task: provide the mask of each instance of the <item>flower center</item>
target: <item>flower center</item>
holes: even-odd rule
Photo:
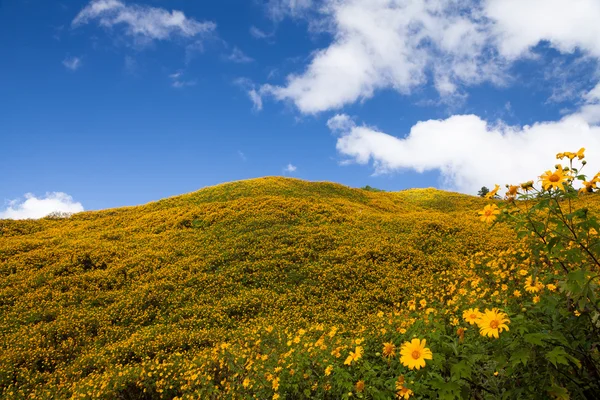
[[[412,353],[413,360],[414,358],[415,360],[420,358],[420,352],[419,350],[414,350]]]
[[[499,322],[497,320],[493,320],[492,322],[491,320],[490,327],[493,329],[497,329],[499,325]]]
[[[549,179],[550,182],[557,182],[561,179],[560,178],[555,172],[554,174],[550,175],[548,179]]]
[[[486,210],[484,214],[486,217],[492,215],[492,210]]]
[[[478,317],[474,314],[471,314],[470,317],[471,319],[475,319]]]

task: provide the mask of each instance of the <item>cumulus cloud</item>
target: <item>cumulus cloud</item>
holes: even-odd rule
[[[81,58],[72,56],[69,56],[62,61],[62,64],[68,69],[72,71],[76,71],[77,70],[82,66],[82,62]]]
[[[392,136],[373,127],[352,123],[348,115],[338,115],[329,120],[329,128],[339,135],[336,146],[339,153],[347,157],[347,161],[363,164],[372,164],[376,174],[410,170],[418,172],[439,171],[445,188],[473,194],[481,187],[495,184],[518,183],[534,178],[555,164],[554,154],[564,151],[576,151],[583,146],[592,157],[586,168],[588,174],[593,174],[600,170],[600,164],[597,157],[600,153],[600,127],[593,125],[582,112],[566,116],[558,121],[542,122],[529,126],[510,126],[500,123],[490,123],[474,115],[456,115],[446,119],[422,121],[414,125],[405,137]]]
[[[596,0],[486,0],[483,13],[494,22],[492,29],[497,41],[500,52],[505,56],[515,58],[527,53],[541,41],[548,41],[552,47],[564,53],[571,53],[578,49],[586,52],[595,57],[600,57],[600,26],[598,22],[600,15],[600,3]]]
[[[313,113],[340,108],[346,105],[372,97],[377,90],[390,88],[407,95],[417,87],[431,81],[441,96],[461,96],[462,87],[488,82],[498,85],[510,83],[507,72],[515,60],[534,56],[532,49],[542,42],[563,53],[571,53],[578,50],[589,56],[600,58],[600,25],[596,23],[600,18],[600,2],[595,0],[465,0],[322,0],[316,7],[313,1],[299,2],[301,10],[313,5],[317,13],[322,23],[312,24],[332,34],[332,41],[327,47],[314,52],[304,72],[289,75],[284,85],[263,85],[263,92],[268,93],[278,100],[293,102],[302,113]],[[273,8],[281,14],[294,15],[286,5],[291,1],[274,1]]]
[[[188,38],[193,38],[215,32],[216,24],[210,21],[200,22],[192,18],[186,17],[182,11],[175,10],[171,11],[161,8],[152,7],[143,5],[127,4],[118,0],[92,0],[86,7],[82,9],[72,22],[72,27],[78,27],[96,20],[101,27],[112,28],[116,26],[121,26],[125,28],[125,33],[133,38],[139,43],[144,43],[156,40],[168,40],[176,36]]]
[[[85,210],[81,203],[75,202],[71,196],[62,192],[53,192],[51,193],[46,193],[45,197],[38,198],[30,193],[26,194],[24,201],[20,199],[9,201],[7,206],[4,210],[0,210],[0,219],[33,219],[42,218],[54,212],[77,213]]]

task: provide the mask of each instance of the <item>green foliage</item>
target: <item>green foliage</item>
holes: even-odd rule
[[[368,185],[365,186],[360,189],[373,192],[384,192],[384,190],[375,188]]]

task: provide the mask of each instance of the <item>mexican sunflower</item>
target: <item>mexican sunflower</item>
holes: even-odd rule
[[[540,176],[542,183],[544,190],[557,189],[564,191],[564,183],[568,181],[570,177],[567,173],[566,175],[561,165],[558,165],[554,172],[550,171],[546,171],[543,175]]]
[[[480,220],[484,222],[489,223],[493,222],[496,218],[496,217],[500,212],[499,208],[494,204],[490,204],[485,206],[483,210],[479,212],[480,218]]]
[[[479,308],[470,308],[472,309],[465,310],[463,313],[463,317],[465,321],[472,325],[476,323],[476,322],[482,315],[482,313],[477,309]]]
[[[504,330],[508,331],[510,329],[507,325],[510,321],[505,313],[500,311],[496,308],[491,309],[493,310],[486,309],[482,316],[478,319],[477,323],[480,329],[480,335],[485,336],[499,338],[499,334]]]
[[[393,343],[388,342],[383,344],[383,349],[382,353],[384,357],[390,357],[395,355],[396,347]]]
[[[419,369],[426,366],[425,359],[432,360],[432,353],[430,349],[425,347],[426,343],[426,339],[420,340],[415,338],[410,342],[405,342],[401,347],[400,353],[401,355],[400,360],[402,364],[410,369]]]
[[[350,365],[353,363],[352,362],[356,361],[362,357],[363,349],[361,346],[356,346],[355,351],[351,351],[344,363],[346,365]]]
[[[484,197],[489,199],[494,197],[497,193],[500,188],[500,186],[496,184],[494,189],[489,192]]]

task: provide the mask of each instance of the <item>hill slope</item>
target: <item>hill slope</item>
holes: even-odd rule
[[[298,329],[320,323],[354,332],[371,325],[379,311],[389,312],[436,285],[436,276],[464,267],[472,255],[484,250],[509,248],[514,242],[510,233],[499,226],[493,231],[478,221],[476,211],[486,203],[479,198],[431,189],[416,189],[393,193],[371,192],[330,183],[317,183],[285,178],[263,178],[224,184],[141,206],[77,214],[68,219],[27,221],[0,221],[0,393],[71,396],[84,380],[112,373],[123,366],[137,366],[177,354],[185,360],[265,326]],[[131,386],[138,376],[113,393],[126,398],[140,398],[147,395]]]

